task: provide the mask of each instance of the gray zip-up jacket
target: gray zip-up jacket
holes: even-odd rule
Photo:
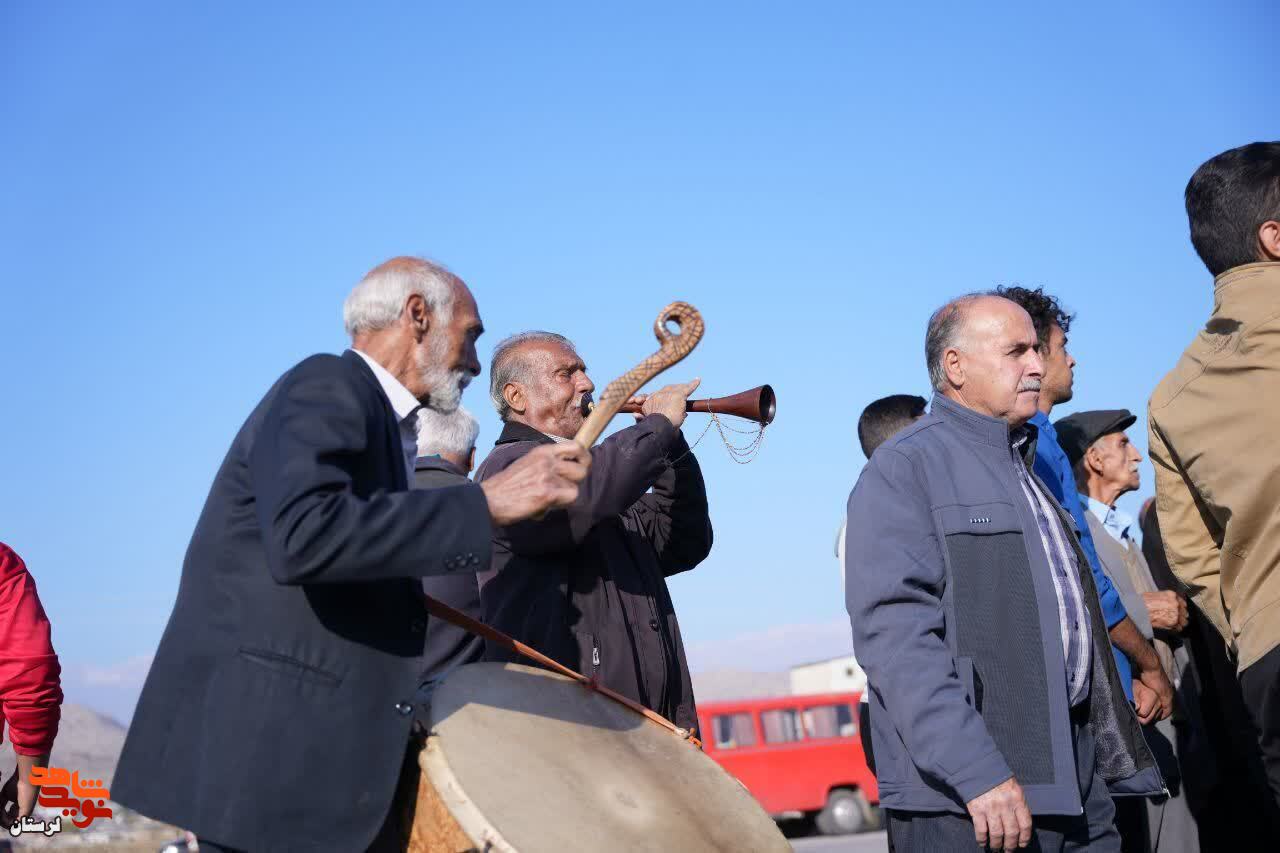
[[[846,550],[846,599],[859,661],[870,678],[873,740],[882,805],[896,810],[965,812],[965,803],[1013,776],[1020,782],[1032,814],[1080,815],[1082,806],[1073,751],[1057,596],[1035,518],[1019,484],[1007,424],[936,395],[929,414],[882,445],[871,457],[849,499]],[[1097,742],[1097,770],[1113,794],[1159,795],[1164,785],[1119,682],[1091,571],[1078,573],[1092,625],[1092,666],[1089,718]],[[1075,534],[1077,566],[1088,566],[1069,513],[1058,512],[1063,525]],[[1030,469],[1034,456],[1034,431],[1021,460]]]

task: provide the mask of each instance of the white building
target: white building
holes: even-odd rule
[[[854,656],[850,654],[844,656],[796,666],[790,669],[790,678],[791,692],[795,695],[846,692],[859,692],[864,689],[867,679],[864,672],[857,662]]]

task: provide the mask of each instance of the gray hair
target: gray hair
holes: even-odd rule
[[[532,381],[531,369],[527,359],[519,357],[518,351],[523,344],[534,342],[556,343],[576,352],[576,346],[565,336],[552,332],[535,330],[524,332],[507,337],[497,345],[492,358],[490,372],[490,397],[501,420],[507,422],[511,411],[502,392],[505,386],[513,382],[528,384]]]
[[[960,348],[965,325],[964,320],[969,304],[981,298],[992,294],[984,292],[974,292],[955,298],[938,309],[930,316],[927,327],[925,343],[925,355],[929,378],[932,386],[936,391],[944,391],[947,386],[947,379],[942,359],[947,350]]]
[[[418,457],[448,454],[466,458],[475,446],[479,431],[479,423],[471,413],[461,406],[447,414],[424,406],[418,410]]]
[[[433,322],[447,323],[452,313],[457,277],[441,265],[423,258],[402,256],[387,261],[371,270],[355,287],[345,300],[343,307],[343,319],[346,332],[353,338],[360,334],[377,331],[391,326],[401,315],[410,296],[416,294],[421,295],[432,314]]]

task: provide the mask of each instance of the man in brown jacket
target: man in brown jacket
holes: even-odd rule
[[[1196,171],[1185,190],[1192,245],[1215,278],[1214,310],[1207,324],[1153,394],[1149,408],[1149,453],[1156,472],[1157,510],[1170,565],[1199,608],[1223,636],[1236,661],[1239,682],[1254,723],[1273,796],[1280,802],[1280,511],[1280,222],[1280,142],[1249,144],[1214,157]]]

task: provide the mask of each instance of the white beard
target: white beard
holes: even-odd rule
[[[423,384],[428,389],[428,401],[426,405],[433,410],[442,414],[450,414],[456,411],[461,403],[462,392],[469,383],[471,378],[465,370],[452,370],[443,366],[447,357],[447,343],[442,335],[429,334],[426,349],[417,350],[417,364]]]

